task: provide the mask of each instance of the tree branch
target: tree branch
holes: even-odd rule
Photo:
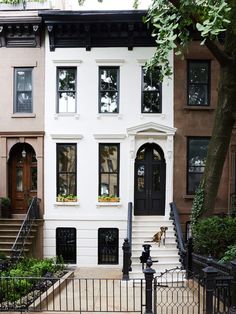
[[[216,59],[221,65],[224,65],[229,62],[232,61],[232,58],[231,58],[221,49],[220,48],[216,43],[211,40],[207,38],[205,42],[206,47],[207,47]]]

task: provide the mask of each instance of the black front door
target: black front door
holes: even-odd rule
[[[134,203],[134,215],[165,215],[165,188],[166,166],[163,151],[158,145],[154,144],[144,144],[139,150],[136,157],[135,164],[135,180]]]

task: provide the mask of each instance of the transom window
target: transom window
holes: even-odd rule
[[[71,195],[75,196],[77,194],[76,191],[76,144],[57,144],[57,195],[61,195],[66,196]]]
[[[99,228],[98,231],[98,264],[118,264],[118,259],[119,245],[118,247],[119,239],[119,230],[116,228]]]
[[[210,63],[207,59],[207,61],[203,60],[189,60],[188,63],[188,86],[187,90],[188,94],[187,96],[188,100],[188,105],[191,106],[209,106],[210,102]]]
[[[144,67],[142,67],[142,107],[141,109],[142,113],[161,113],[162,111],[162,86],[160,82],[160,72],[158,68],[156,68],[152,70],[148,69],[148,70]]]
[[[99,113],[118,113],[119,111],[119,67],[99,67]]]
[[[57,112],[60,113],[75,113],[76,111],[76,68],[57,68]]]
[[[14,73],[15,77],[14,90],[15,95],[14,98],[14,112],[17,113],[32,113],[32,68],[15,68]]]
[[[199,137],[190,137],[192,138],[188,138],[188,150],[187,171],[188,175],[187,182],[187,194],[194,194],[196,191],[198,187],[203,173],[205,168],[205,164],[207,155],[207,151],[209,142],[209,138]]]
[[[119,196],[119,144],[99,144],[99,196]]]

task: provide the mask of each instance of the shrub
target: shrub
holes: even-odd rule
[[[236,244],[236,240],[235,236],[236,232],[236,218],[228,217],[221,218],[214,216],[209,218],[198,220],[194,227],[193,231],[193,235],[194,251],[201,254],[206,255],[211,255],[217,259],[222,258],[230,245]]]
[[[224,255],[221,259],[220,262],[228,262],[233,260],[236,259],[236,244],[232,245],[230,245]]]

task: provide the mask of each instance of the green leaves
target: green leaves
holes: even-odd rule
[[[227,25],[230,23],[229,16],[230,7],[226,0],[179,0],[175,7],[170,0],[153,0],[151,7],[150,7],[146,21],[153,29],[152,35],[155,39],[156,45],[156,49],[153,57],[147,66],[161,66],[161,78],[171,75],[172,71],[169,61],[170,52],[174,49],[176,50],[176,54],[181,55],[185,50],[186,46],[193,38],[193,31],[198,31],[202,39],[202,45],[207,37],[211,40],[217,40],[217,36],[226,29]]]

